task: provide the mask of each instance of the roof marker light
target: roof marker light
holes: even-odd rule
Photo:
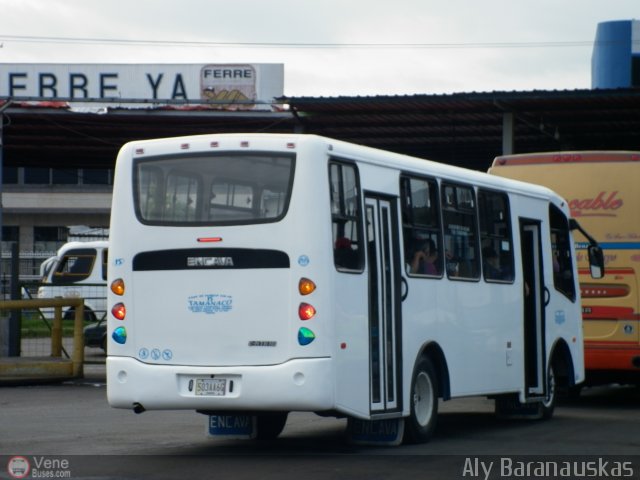
[[[298,341],[301,346],[305,346],[309,344],[314,341],[316,337],[314,332],[307,328],[303,327],[299,329],[298,336]]]
[[[184,150],[188,150],[190,147],[191,146],[187,143],[184,143],[180,145],[180,149]]]
[[[290,143],[287,143],[286,147],[289,149],[295,149],[296,144],[292,142],[288,142]]]
[[[248,148],[250,146],[248,141],[241,141],[240,146],[244,148]]]
[[[218,141],[214,141],[210,142],[210,148],[215,148],[219,147],[219,142]]]
[[[118,327],[113,331],[112,338],[112,339],[117,343],[122,345],[126,343],[127,335],[126,329],[123,327]]]
[[[138,155],[143,155],[145,152],[143,148],[138,148],[135,150],[135,154]]]

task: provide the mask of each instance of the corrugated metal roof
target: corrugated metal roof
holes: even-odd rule
[[[563,150],[640,150],[640,89],[611,90],[509,91],[381,96],[289,97],[278,99],[289,110],[269,112],[232,112],[155,108],[137,111],[117,109],[117,103],[98,114],[73,112],[61,105],[15,105],[5,110],[4,129],[4,165],[88,166],[111,167],[120,146],[129,140],[167,136],[222,132],[269,132],[280,133],[302,131],[485,171],[495,156],[502,154],[504,113],[512,113],[514,120],[514,150],[518,153]]]
[[[618,90],[587,90],[463,93],[436,95],[379,96],[367,97],[295,97],[283,99],[299,117],[306,131],[350,141],[482,170],[486,169],[494,157],[502,153],[504,112],[514,114],[514,147],[516,152],[588,149],[640,149],[640,89],[622,89]]]

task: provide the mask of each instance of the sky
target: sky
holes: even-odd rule
[[[320,0],[180,0],[0,0],[2,27],[0,31],[0,63],[149,63],[153,64],[174,63],[283,63],[285,72],[284,95],[314,97],[467,93],[472,92],[582,89],[591,87],[591,56],[598,22],[640,18],[639,0]]]

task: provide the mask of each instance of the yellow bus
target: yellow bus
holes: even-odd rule
[[[587,384],[617,382],[640,383],[640,310],[638,289],[640,285],[640,166],[640,152],[622,151],[581,151],[577,152],[555,152],[502,156],[496,157],[489,172],[495,175],[541,184],[554,190],[567,199],[572,216],[593,235],[603,249],[605,258],[605,277],[594,281],[589,275],[584,243],[576,245],[582,298]]]

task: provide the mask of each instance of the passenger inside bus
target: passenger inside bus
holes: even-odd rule
[[[352,270],[359,269],[359,258],[357,250],[354,250],[352,242],[349,238],[343,237],[338,237],[335,242],[334,247],[334,262],[337,267]]]
[[[437,257],[437,251],[435,243],[432,239],[427,239],[422,245],[414,254],[411,264],[411,271],[412,273],[428,275],[438,275],[439,273],[435,264]]]
[[[495,250],[490,246],[485,246],[482,251],[485,273],[485,278],[494,280],[498,279],[499,280],[504,279],[505,275],[500,266],[499,258]]]

